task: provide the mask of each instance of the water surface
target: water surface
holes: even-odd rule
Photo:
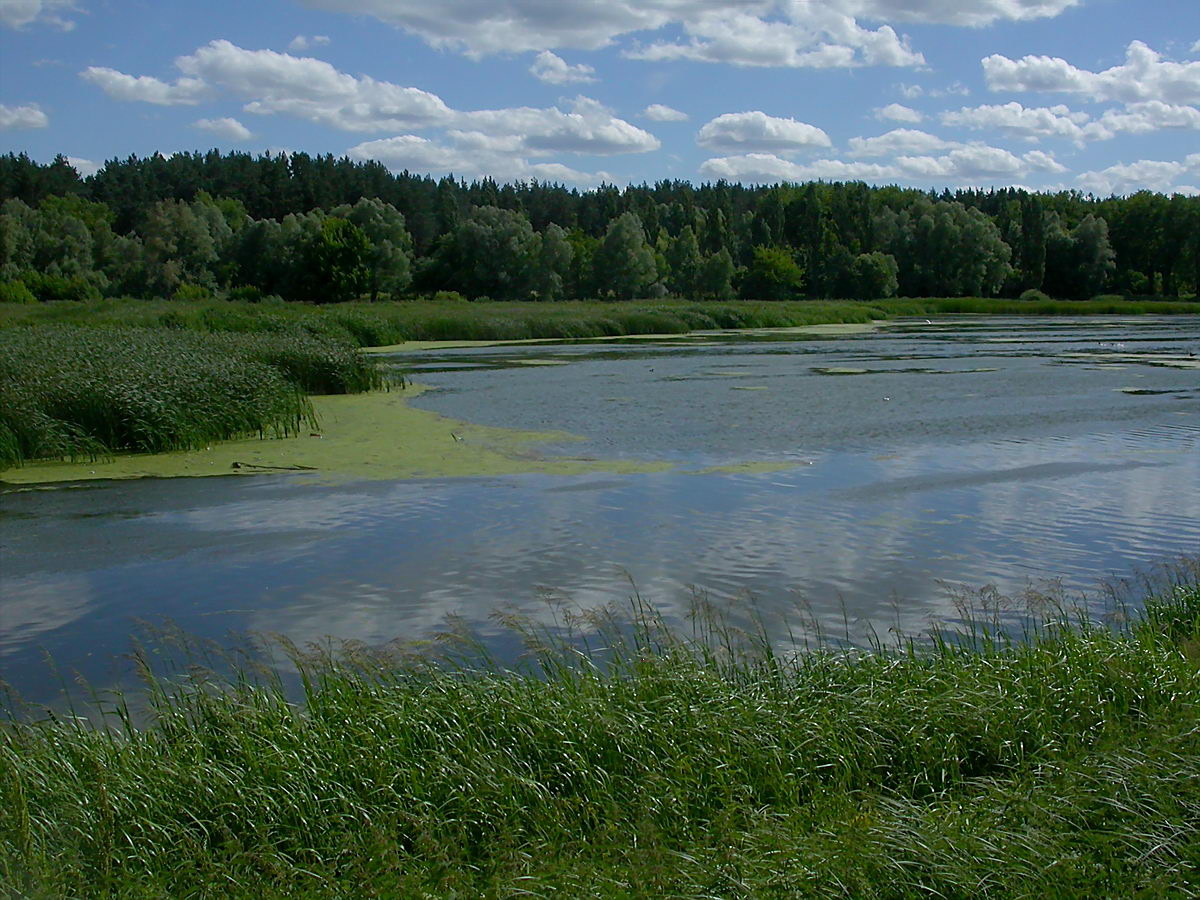
[[[41,660],[44,653],[102,686],[126,678],[129,637],[140,619],[171,620],[190,633],[217,638],[247,630],[281,632],[300,642],[331,636],[374,643],[425,636],[459,614],[494,642],[502,639],[487,617],[503,604],[544,616],[547,591],[584,607],[626,598],[634,589],[672,615],[683,612],[697,592],[737,613],[754,604],[773,623],[807,609],[831,631],[914,630],[954,612],[944,581],[1013,591],[1051,577],[1079,589],[1169,556],[1200,551],[1200,318],[1046,320],[982,319],[905,322],[872,334],[819,339],[719,335],[683,340],[427,351],[404,359],[415,379],[433,388],[415,402],[449,416],[489,425],[572,432],[585,440],[543,450],[606,459],[668,460],[676,468],[659,474],[467,478],[319,485],[302,475],[109,482],[0,493],[0,675],[33,700],[49,700],[58,689]]]

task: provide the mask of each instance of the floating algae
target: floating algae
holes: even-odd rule
[[[94,462],[39,462],[3,471],[0,480],[14,485],[101,479],[300,473],[307,478],[330,481],[498,475],[523,473],[576,474],[591,472],[645,472],[670,468],[669,463],[611,462],[539,455],[534,448],[539,444],[579,439],[564,432],[534,432],[474,425],[411,407],[406,401],[424,391],[419,385],[400,391],[311,397],[323,430],[291,438],[218,442],[202,450],[151,454],[125,454]]]

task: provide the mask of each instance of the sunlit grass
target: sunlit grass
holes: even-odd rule
[[[1065,609],[1043,609],[1018,640],[977,620],[971,631],[862,653],[819,646],[788,658],[763,638],[704,615],[685,638],[636,602],[632,619],[599,613],[571,621],[566,634],[505,618],[529,649],[522,665],[502,667],[471,641],[450,635],[435,652],[385,652],[357,646],[289,651],[304,691],[293,701],[273,676],[244,667],[230,679],[196,667],[182,680],[151,675],[150,653],[141,656],[154,723],[136,729],[119,698],[107,701],[110,729],[62,716],[0,728],[0,878],[31,896],[630,896],[1063,897],[1188,896],[1200,880],[1200,596],[1192,570],[1125,626],[1094,623]]]

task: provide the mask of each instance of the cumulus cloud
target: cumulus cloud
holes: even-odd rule
[[[288,50],[295,52],[302,52],[314,47],[329,45],[331,40],[328,36],[322,35],[304,36],[306,35],[297,35],[288,43]]]
[[[349,149],[348,155],[354,159],[379,161],[395,171],[404,170],[437,173],[453,173],[466,176],[488,175],[507,180],[538,180],[590,185],[613,180],[607,172],[587,173],[556,163],[532,163],[501,148],[503,143],[479,134],[451,133],[452,145],[442,144],[417,135],[404,135],[361,143]]]
[[[1128,45],[1125,63],[1099,72],[1079,69],[1062,58],[1030,55],[1016,61],[995,53],[981,60],[986,81],[991,91],[1050,92],[1075,94],[1098,102],[1111,101],[1130,103],[1153,100],[1179,104],[1200,104],[1200,62],[1179,63],[1167,60],[1142,42],[1135,40]]]
[[[1099,139],[1104,139],[1120,133],[1141,134],[1170,129],[1200,130],[1200,110],[1193,106],[1167,104],[1157,100],[1128,104],[1121,110],[1108,110],[1089,127],[1089,135]]]
[[[1076,180],[1085,189],[1098,195],[1127,194],[1146,189],[1163,193],[1182,192],[1192,192],[1189,187],[1175,184],[1182,176],[1200,176],[1200,153],[1188,155],[1183,161],[1167,161],[1141,160],[1128,164],[1118,164],[1099,171],[1090,171],[1080,174]]]
[[[870,138],[856,137],[849,140],[850,155],[857,157],[872,157],[922,154],[962,146],[920,130],[910,129],[895,129],[882,135]]]
[[[709,149],[731,151],[769,151],[787,153],[818,147],[830,147],[831,142],[827,134],[820,128],[794,119],[769,116],[760,110],[720,115],[703,126],[697,134],[697,144]]]
[[[845,34],[857,27],[856,17],[878,22],[904,22],[980,26],[1001,20],[1016,21],[1055,16],[1081,0],[923,0],[919,3],[903,0],[742,0],[735,5],[719,0],[574,0],[570,3],[547,3],[543,0],[451,0],[431,6],[426,0],[300,0],[309,7],[350,14],[369,15],[419,36],[435,47],[456,49],[474,55],[560,48],[598,49],[625,35],[679,25],[691,36],[706,42],[707,19],[731,17],[730,6],[737,6],[737,14],[771,25],[790,25],[813,33],[823,29],[832,16],[843,20],[838,29]],[[874,55],[879,64],[898,64],[885,59],[908,59],[918,55],[907,50],[886,25],[870,37],[856,36],[865,43],[846,45],[863,50],[863,57]],[[796,42],[798,34],[782,38]]]
[[[194,103],[198,97],[219,92],[245,100],[244,111],[259,115],[282,114],[347,131],[370,132],[402,132],[438,127],[507,140],[512,151],[535,156],[555,152],[606,155],[656,150],[662,145],[653,135],[620,118],[594,100],[579,96],[564,110],[557,107],[461,111],[450,108],[438,96],[422,90],[344,73],[324,61],[266,50],[247,50],[219,39],[174,62],[185,77],[173,84],[145,76],[138,78],[109,69],[84,71],[84,77],[101,85],[112,97],[156,103]]]
[[[31,24],[43,24],[58,28],[64,31],[71,31],[75,26],[74,21],[64,16],[78,9],[74,0],[0,0],[0,23],[10,28],[19,29]]]
[[[580,154],[609,155],[657,150],[661,145],[658,139],[648,132],[614,116],[611,110],[591,98],[578,97],[572,102],[570,111],[565,112],[556,107],[546,108],[525,107],[465,112],[455,114],[456,127],[464,131],[476,131],[493,137],[519,139],[521,152],[538,153],[567,151]]]
[[[1065,106],[1027,108],[1016,102],[999,105],[987,105],[942,113],[941,120],[943,124],[981,130],[997,130],[1031,140],[1058,137],[1080,143],[1090,140],[1108,140],[1119,134],[1144,134],[1166,129],[1183,129],[1200,130],[1200,110],[1190,106],[1168,104],[1155,100],[1128,104],[1121,110],[1109,109],[1097,120],[1084,112],[1071,110]]]
[[[69,156],[66,158],[71,165],[82,178],[86,178],[94,174],[100,170],[101,165],[89,159]]]
[[[897,103],[893,103],[874,110],[875,119],[911,123],[920,123],[924,118],[923,114],[909,107]]]
[[[1014,179],[1034,171],[1061,172],[1066,170],[1049,154],[1036,150],[1022,158],[1004,149],[979,144],[957,145],[944,142],[950,150],[940,155],[916,154],[892,156],[887,163],[822,159],[805,163],[796,163],[771,154],[753,153],[707,160],[701,167],[701,173],[708,177],[755,183],[768,183],[777,181],[838,180],[861,180],[877,183],[894,183],[914,181],[932,181],[944,184],[1012,183]]]
[[[10,130],[43,128],[48,126],[50,120],[37,104],[30,104],[19,106],[8,106],[0,103],[0,130],[6,131]]]
[[[194,105],[207,97],[209,92],[206,84],[198,78],[182,77],[171,83],[149,76],[132,76],[107,67],[92,66],[82,72],[81,77],[99,87],[112,98],[124,101],[135,101],[167,106],[176,105]]]
[[[543,51],[538,54],[529,70],[535,77],[544,82],[552,84],[585,83],[596,81],[594,68],[585,64],[570,65],[551,51]]]
[[[1064,105],[1028,109],[1018,102],[1014,101],[1003,105],[986,105],[945,112],[940,116],[942,124],[968,128],[974,130],[999,130],[1014,136],[1035,140],[1045,137],[1061,137],[1080,142],[1085,136],[1084,124],[1091,118],[1087,113],[1074,112]]]
[[[215,119],[201,119],[193,123],[194,127],[207,131],[219,137],[233,141],[244,141],[249,139],[253,136],[251,131],[238,120],[230,117]]]
[[[909,46],[890,26],[884,25],[874,30],[863,28],[854,19],[822,4],[791,4],[791,21],[768,20],[747,11],[729,9],[703,13],[682,23],[688,41],[662,41],[625,52],[631,58],[655,61],[680,59],[729,64],[746,67],[845,68],[867,65],[908,66],[924,65],[924,57]]]
[[[246,50],[225,40],[215,40],[189,55],[178,58],[174,64],[185,74],[248,101],[245,111],[260,115],[285,114],[348,131],[400,130],[445,123],[453,119],[453,113],[440,98],[423,90],[346,74],[324,61],[267,50]]]
[[[661,104],[651,104],[642,111],[641,116],[652,121],[671,122],[681,122],[688,121],[689,117],[686,113],[668,106]]]
[[[851,13],[877,20],[952,25],[975,27],[990,25],[997,21],[1022,21],[1056,16],[1068,9],[1080,4],[1081,0],[923,0],[915,3],[910,0],[847,0],[837,4]]]
[[[851,163],[828,159],[802,164],[783,159],[773,154],[752,153],[734,156],[709,159],[700,166],[701,174],[710,178],[751,183],[769,183],[783,181],[804,181],[817,179],[840,180],[862,180],[878,182],[894,179],[893,169],[888,166],[866,163]]]

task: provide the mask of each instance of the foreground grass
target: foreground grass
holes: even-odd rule
[[[526,629],[531,655],[524,671],[506,671],[469,652],[437,660],[355,651],[294,657],[303,675],[306,703],[291,704],[276,683],[198,674],[182,685],[148,679],[154,724],[136,730],[116,703],[115,729],[99,730],[73,718],[0,727],[0,878],[18,894],[34,897],[663,896],[702,897],[1193,897],[1200,889],[1200,593],[1194,580],[1151,603],[1146,614],[1122,629],[1049,618],[1016,644],[979,625],[969,637],[862,655],[818,651],[785,660],[717,625],[691,641],[674,637],[648,614],[631,630],[605,618],[598,623],[603,650],[587,654]]]
[[[381,373],[349,345],[295,329],[271,333],[211,334],[176,329],[62,325],[0,329],[0,469],[38,458],[94,458],[122,451],[156,451],[200,448],[213,441],[255,434],[285,436],[312,425],[313,413],[306,394],[355,392],[380,386]]]

